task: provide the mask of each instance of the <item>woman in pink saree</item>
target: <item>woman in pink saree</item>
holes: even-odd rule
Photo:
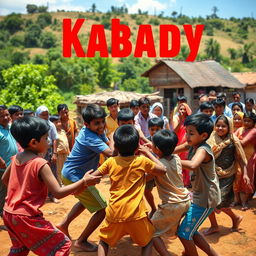
[[[186,129],[184,125],[184,120],[185,122],[186,117],[192,114],[192,112],[189,106],[185,103],[181,103],[178,108],[178,112],[173,118],[172,127],[173,125],[173,130],[176,134],[178,138],[178,145],[182,144],[186,142]],[[190,180],[189,170],[182,169],[183,177],[183,181],[185,186],[188,187],[191,185]],[[187,160],[188,158],[188,152],[183,152],[178,154],[181,159],[183,160]]]
[[[251,195],[255,192],[255,188],[256,156],[256,130],[255,126],[256,120],[256,116],[253,112],[249,112],[245,114],[244,113],[243,123],[243,127],[239,128],[235,133],[235,134],[240,140],[242,145],[248,162],[247,167],[247,172],[250,179],[250,185],[246,185],[243,180],[244,179],[239,179],[238,183],[235,185],[237,185],[240,192],[240,196],[242,203],[242,210],[247,210],[248,208],[248,200]]]

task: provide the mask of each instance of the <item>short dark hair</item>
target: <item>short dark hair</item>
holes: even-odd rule
[[[155,126],[159,127],[163,129],[164,123],[163,119],[162,119],[158,117],[154,117],[154,118],[149,119],[148,124],[148,128]]]
[[[226,103],[224,99],[222,98],[217,98],[217,99],[213,101],[213,105],[216,106],[216,105],[225,107],[226,105]]]
[[[214,90],[210,90],[209,94],[207,95],[213,95],[211,96],[215,95],[214,96],[216,95],[216,91]]]
[[[9,114],[12,115],[18,112],[23,111],[23,108],[17,105],[13,105],[9,107],[8,110]]]
[[[187,102],[187,97],[183,95],[182,96],[178,96],[177,99],[177,101],[182,101]]]
[[[106,116],[105,110],[103,108],[96,104],[88,104],[82,111],[82,115],[84,122],[88,123],[88,124],[93,120],[99,118],[105,118]]]
[[[60,120],[60,116],[56,114],[57,115],[50,115],[49,119],[52,123],[53,122]]]
[[[200,104],[199,108],[201,112],[206,109],[212,109],[213,111],[214,108],[212,103],[210,102],[204,102]]]
[[[6,105],[0,105],[0,111],[3,110],[4,110],[8,109]]]
[[[60,111],[64,109],[68,110],[68,108],[67,104],[60,104],[57,106],[57,110],[58,114]]]
[[[208,97],[207,94],[202,93],[202,95],[201,93],[198,97],[198,99],[202,99],[201,98],[206,96],[207,97]]]
[[[240,97],[241,95],[241,93],[237,91],[236,91],[232,93],[232,96],[234,96],[238,94]]]
[[[130,104],[130,108],[133,108],[139,106],[139,104],[138,100],[131,100]]]
[[[165,156],[171,155],[176,147],[178,142],[178,138],[176,134],[175,133],[168,130],[161,130],[157,132],[156,132],[153,137],[152,140],[154,144],[163,154]]]
[[[239,102],[235,102],[232,104],[232,108],[231,108],[233,111],[234,106],[238,106],[241,110],[243,113],[243,107],[241,103]]]
[[[15,120],[12,125],[11,128],[11,133],[15,140],[19,143],[22,148],[26,148],[31,140],[31,139],[35,139],[39,142],[42,136],[46,134],[49,131],[50,127],[47,121],[38,117],[27,116],[20,119]]]
[[[245,101],[246,104],[248,102],[254,105],[255,103],[254,99],[252,98],[247,98]]]
[[[253,120],[254,124],[256,123],[256,114],[252,112],[249,111],[245,113],[243,118],[251,118],[249,119]]]
[[[149,98],[145,97],[143,97],[138,100],[139,107],[143,105],[144,104],[150,105],[150,101]]]
[[[24,111],[23,109],[23,114],[24,116],[28,116],[32,114],[36,114],[35,113],[34,111],[29,109],[25,109]]]
[[[134,120],[134,115],[133,111],[129,108],[124,108],[122,109],[118,112],[118,116],[117,117],[118,121],[125,121]]]
[[[127,156],[134,155],[135,151],[138,147],[139,143],[139,134],[135,127],[131,125],[124,125],[117,128],[114,134],[114,140],[115,146],[119,152],[121,156]]]
[[[107,107],[111,106],[115,104],[117,104],[118,106],[119,100],[114,98],[109,98],[111,99],[108,99],[106,103]]]
[[[217,100],[219,98],[226,99],[227,95],[225,94],[227,93],[221,92],[217,94]]]
[[[208,134],[208,138],[210,136],[213,130],[213,123],[211,119],[207,114],[203,113],[197,113],[189,116],[185,119],[184,125],[186,126],[190,125],[194,126],[199,134],[201,134],[205,132]]]

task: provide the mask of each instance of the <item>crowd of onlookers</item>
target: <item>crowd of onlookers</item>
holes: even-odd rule
[[[164,106],[159,102],[152,103],[145,97],[131,101],[129,108],[120,108],[118,99],[111,98],[106,101],[108,116],[103,108],[95,104],[90,104],[82,110],[84,125],[79,132],[76,122],[69,117],[69,110],[67,104],[59,104],[56,109],[57,114],[51,115],[46,106],[39,106],[35,111],[22,109],[19,105],[10,106],[0,105],[0,212],[3,217],[13,244],[10,251],[24,251],[24,256],[30,249],[39,255],[45,255],[53,250],[60,252],[64,255],[68,255],[70,250],[69,224],[86,209],[93,214],[88,224],[73,245],[83,251],[98,251],[98,255],[107,255],[109,245],[113,247],[123,235],[129,234],[135,243],[142,247],[142,255],[150,255],[152,243],[160,255],[169,255],[161,236],[165,233],[171,237],[178,236],[184,247],[184,255],[197,255],[197,246],[210,255],[218,255],[197,230],[204,220],[209,217],[212,226],[203,233],[207,235],[218,232],[219,228],[215,213],[222,211],[232,219],[232,230],[237,230],[243,218],[233,211],[232,206],[241,205],[240,209],[246,211],[249,207],[249,201],[255,192],[256,182],[256,109],[254,99],[249,98],[243,103],[239,92],[233,92],[233,102],[227,104],[225,93],[210,91],[208,95],[204,94],[199,96],[199,108],[193,112],[185,96],[178,96],[176,105],[168,118],[164,114]],[[47,195],[52,202],[58,203],[58,199],[73,193],[78,200],[61,223],[55,223],[58,229],[42,218],[40,209]],[[95,186],[105,174],[110,177],[110,199],[108,203]],[[98,247],[88,242],[88,237],[104,221],[100,231],[100,242]],[[158,208],[155,204],[152,189],[157,188],[161,203]],[[18,233],[31,226],[31,234],[35,234],[29,246],[27,240],[28,232]],[[46,240],[47,236],[54,237],[55,243],[51,244]],[[150,208],[149,214],[143,201],[144,196]]]

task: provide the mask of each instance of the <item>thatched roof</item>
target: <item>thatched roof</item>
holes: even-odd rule
[[[240,82],[246,85],[256,85],[256,72],[236,72],[232,73],[233,76],[237,78]]]
[[[115,91],[109,92],[102,92],[94,94],[88,95],[77,95],[74,103],[78,106],[83,107],[89,104],[97,104],[102,106],[106,106],[106,101],[110,98],[115,98],[119,100],[119,103],[120,107],[129,107],[130,101],[134,99],[137,100],[142,97],[147,97],[150,99],[151,103],[158,102],[162,102],[164,97],[160,96],[159,97],[159,92],[157,92],[150,94],[141,94],[133,92],[128,92],[116,90]]]
[[[245,87],[245,85],[237,80],[230,72],[225,69],[217,62],[212,60],[192,62],[179,61],[175,60],[160,60],[158,63],[142,74],[145,77],[150,77],[149,73],[154,69],[155,69],[161,65],[166,65],[175,72],[186,82],[188,86],[192,88],[199,87],[209,87],[211,86],[216,87],[220,87],[237,88],[241,89]]]

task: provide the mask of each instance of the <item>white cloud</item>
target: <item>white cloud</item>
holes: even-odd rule
[[[138,0],[136,3],[130,6],[128,6],[129,13],[137,13],[139,8],[142,12],[147,11],[152,14],[156,11],[157,12],[165,10],[167,7],[167,5],[160,2],[156,0]]]
[[[68,3],[66,4],[54,4],[49,6],[49,10],[52,11],[62,10],[71,11],[82,11],[84,12],[89,9],[85,6],[73,5]]]

